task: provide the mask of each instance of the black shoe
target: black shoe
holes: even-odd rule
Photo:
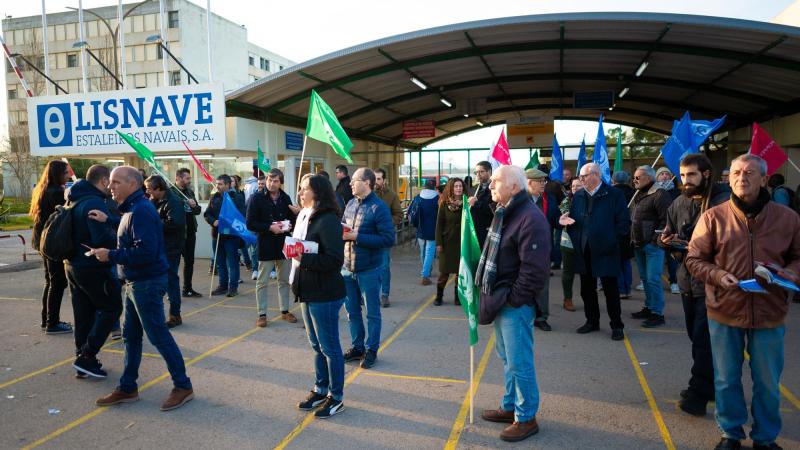
[[[190,298],[193,297],[202,297],[202,294],[199,293],[192,289],[184,289],[181,296]]]
[[[107,377],[107,372],[102,369],[100,364],[96,357],[84,357],[82,356],[77,358],[73,364],[73,367],[76,371],[81,372],[91,377],[103,379]]]
[[[360,367],[364,369],[368,369],[374,366],[377,358],[377,353],[374,351],[367,350],[366,354],[361,362]]]
[[[665,320],[663,315],[653,314],[647,319],[642,323],[642,327],[649,328],[653,328],[665,325]]]
[[[228,291],[228,289],[224,287],[220,286],[213,290],[211,293],[212,296],[218,295],[222,295],[227,293]]]
[[[543,320],[539,321],[535,321],[534,323],[535,327],[536,327],[543,331],[552,331],[552,327],[548,324],[546,320]]]
[[[598,325],[593,325],[587,322],[582,326],[575,331],[579,334],[586,334],[594,331],[598,331],[600,329]]]
[[[689,391],[686,397],[681,398],[678,402],[677,406],[682,411],[693,416],[700,417],[705,416],[707,412],[706,408],[707,406],[707,401],[696,396]]]
[[[644,307],[639,311],[631,314],[631,317],[635,319],[648,319],[653,314],[651,310],[650,311],[648,307]]]
[[[344,409],[343,401],[339,400],[340,401],[335,400],[331,397],[327,397],[327,398],[321,408],[314,413],[315,417],[322,419],[326,419],[343,411]]]
[[[226,297],[236,297],[238,294],[238,289],[229,289],[226,295]]]
[[[703,398],[703,397],[696,394],[689,389],[685,389],[685,390],[680,391],[680,395],[681,399],[686,399],[692,397]],[[711,397],[705,398],[706,403],[707,402],[711,402],[715,401],[715,395],[712,393]]]
[[[325,395],[319,394],[313,391],[312,390],[308,397],[303,401],[298,404],[298,408],[301,410],[307,411],[311,410],[320,405],[324,403],[328,397]]]
[[[357,360],[361,360],[364,356],[364,352],[363,350],[359,350],[355,348],[350,348],[343,354],[345,362],[347,362]]]
[[[754,443],[752,448],[754,449],[752,450],[784,450],[778,444],[773,442],[773,443],[765,445],[759,444]]]
[[[722,438],[719,443],[715,446],[714,450],[741,450],[741,444],[739,440],[732,439],[726,438]]]
[[[434,305],[437,306],[441,306],[443,302],[441,297],[436,297],[434,301]]]
[[[623,329],[619,328],[617,329],[612,329],[612,332],[611,339],[615,341],[619,341],[624,340],[624,333]]]
[[[48,326],[44,332],[49,335],[64,334],[71,333],[73,332],[72,326],[69,324],[64,322],[60,322],[57,324],[52,326]]]

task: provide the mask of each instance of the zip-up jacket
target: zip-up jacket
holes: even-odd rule
[[[348,204],[344,213],[343,222],[358,233],[355,241],[345,241],[344,258],[344,267],[351,272],[356,273],[380,267],[383,263],[383,253],[395,244],[395,230],[388,206],[372,192],[362,200],[355,196]]]
[[[655,182],[647,191],[640,191],[634,200],[634,204],[630,211],[631,217],[631,242],[635,248],[642,248],[649,244],[656,244],[658,237],[654,230],[663,229],[666,223],[667,211],[672,201],[672,197]]]
[[[188,185],[186,188],[182,189],[175,187],[188,198],[195,201],[195,207],[190,206],[185,198],[179,194],[176,194],[183,204],[183,207],[186,214],[186,231],[187,235],[196,233],[197,229],[197,221],[196,216],[201,215],[201,208],[197,201],[195,194]]]
[[[184,208],[185,203],[174,193],[170,190],[166,190],[166,195],[159,201],[151,200],[156,208],[163,226],[164,240],[167,257],[175,257],[179,256],[183,250],[186,238],[187,218]]]
[[[71,187],[68,197],[70,203],[75,205],[72,210],[73,226],[72,234],[74,247],[77,251],[73,257],[68,262],[72,267],[85,268],[111,267],[111,262],[100,262],[93,256],[85,256],[86,249],[83,245],[95,248],[114,248],[116,244],[116,236],[113,219],[102,223],[87,217],[90,210],[98,210],[106,214],[110,219],[114,217],[108,208],[107,195],[86,180],[82,179]]]
[[[109,251],[109,258],[112,263],[119,265],[120,278],[129,281],[140,281],[155,278],[164,274],[168,269],[161,221],[155,207],[144,195],[141,190],[137,190],[128,197],[120,206],[120,210],[123,214],[117,234],[117,248]]]

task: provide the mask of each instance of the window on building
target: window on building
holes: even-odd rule
[[[19,98],[17,96],[17,89],[15,88],[8,90],[8,99],[10,100]]]
[[[77,54],[73,53],[71,54],[67,54],[67,67],[71,68],[78,67],[78,61]]]
[[[261,69],[265,71],[269,71],[269,62],[268,60],[264,58],[260,58],[260,65]]]
[[[161,45],[156,44],[156,54],[157,52],[156,59],[158,60],[162,60],[163,58],[163,50],[161,46]]]
[[[281,72],[284,68],[285,67],[281,65],[280,67],[279,65],[279,69]]]
[[[10,72],[8,73],[14,72],[14,70],[7,58],[5,61],[6,63],[6,72]]]
[[[36,60],[37,67],[43,70],[44,68],[44,57],[43,55],[37,57]]]
[[[181,84],[181,72],[179,71],[171,71],[170,74],[170,85],[173,86],[177,86]]]
[[[179,26],[179,16],[178,11],[169,11],[168,14],[168,27],[171,28],[178,28]]]
[[[254,61],[255,63],[255,58],[253,56],[249,56],[248,59],[250,67],[251,66],[255,66]]]

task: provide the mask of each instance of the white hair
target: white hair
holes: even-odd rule
[[[515,185],[521,190],[525,190],[527,187],[527,178],[523,169],[517,166],[509,165],[503,165],[498,168],[496,172],[498,175],[505,174],[506,182],[510,185]]]
[[[588,169],[587,170],[587,174],[590,173],[594,173],[598,175],[598,176],[602,174],[601,173],[599,165],[595,163],[592,162],[584,164],[585,165],[581,166],[581,171],[584,168]]]

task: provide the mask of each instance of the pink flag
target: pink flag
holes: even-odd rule
[[[751,144],[750,153],[760,157],[767,162],[767,175],[771,175],[777,171],[788,159],[788,157],[784,150],[767,134],[768,133],[755,122],[753,125],[753,132]]]
[[[214,179],[206,170],[199,160],[196,158],[194,154],[189,148],[185,141],[183,143],[185,147],[194,161],[204,178],[210,183],[214,184]]]
[[[493,167],[495,168],[500,165],[511,165],[511,158],[508,144],[505,135],[504,130],[501,130],[501,134],[497,142],[489,155],[489,160]]]

